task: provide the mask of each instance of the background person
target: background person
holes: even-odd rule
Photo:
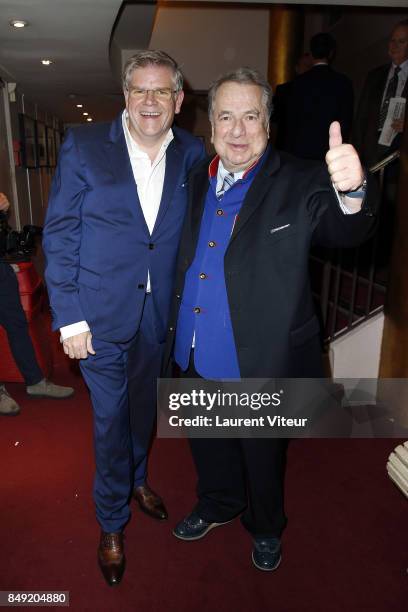
[[[408,91],[408,19],[397,23],[391,32],[388,44],[388,55],[391,62],[376,68],[368,73],[361,93],[353,130],[353,142],[359,152],[364,163],[371,166],[382,160],[400,148],[405,118],[394,120],[391,124],[395,131],[395,136],[389,145],[379,144],[379,140],[386,118],[390,101],[393,97],[400,97],[406,100]],[[397,158],[384,169],[383,192],[379,223],[377,263],[382,267],[388,265],[392,247],[395,224],[397,190],[399,175],[399,161]]]
[[[386,146],[378,144],[379,137],[386,117],[388,105],[392,97],[398,97],[407,98],[408,87],[407,83],[408,71],[408,19],[397,23],[390,35],[388,46],[388,55],[391,61],[370,71],[367,76],[360,97],[353,130],[353,142],[359,152],[364,163],[372,165],[379,161],[400,147],[401,137],[404,125],[404,119],[394,122],[394,127],[397,133],[390,146]]]
[[[271,122],[276,125],[275,130],[276,135],[274,141],[276,148],[280,150],[284,148],[285,144],[288,116],[288,106],[291,89],[293,84],[293,80],[277,85],[273,98],[273,111],[271,117]],[[295,66],[295,71],[296,75],[302,74],[312,67],[312,62],[310,52],[304,52],[299,58]]]
[[[58,399],[64,399],[70,397],[74,392],[74,388],[57,385],[45,378],[37,361],[31,338],[29,334],[27,320],[21,302],[18,283],[15,273],[11,265],[0,260],[0,325],[5,328],[13,357],[25,381],[27,394],[31,397],[40,397]],[[7,391],[4,384],[0,384],[0,415],[7,416],[14,416],[20,413],[20,407]],[[10,204],[5,194],[0,192],[0,212],[4,213],[8,211]]]
[[[328,33],[322,32],[313,36],[310,41],[311,68],[296,77],[291,83],[285,103],[286,109],[283,118],[282,129],[283,134],[280,138],[281,149],[301,158],[324,161],[329,145],[328,139],[329,127],[333,121],[339,121],[344,140],[349,138],[353,115],[353,102],[354,98],[352,82],[348,77],[334,70],[330,65],[334,58],[336,47],[335,39]]]

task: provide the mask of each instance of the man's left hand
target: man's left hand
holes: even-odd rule
[[[357,152],[351,144],[343,144],[342,139],[341,128],[339,122],[335,121],[330,125],[329,132],[329,150],[326,155],[326,161],[332,182],[336,189],[340,192],[346,192],[356,190],[361,186],[364,180],[364,172]]]

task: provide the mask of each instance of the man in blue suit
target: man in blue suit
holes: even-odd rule
[[[51,191],[43,242],[47,261],[46,274],[55,329],[60,329],[64,350],[70,358],[79,359],[82,372],[90,391],[94,412],[94,429],[96,468],[94,492],[97,518],[101,528],[98,556],[99,565],[109,585],[120,583],[125,567],[123,529],[130,517],[129,501],[133,494],[142,509],[156,518],[168,518],[162,500],[146,484],[146,458],[155,416],[155,384],[160,365],[180,234],[186,206],[186,177],[189,170],[204,154],[202,143],[184,131],[172,126],[174,115],[179,113],[183,99],[183,77],[175,61],[162,51],[140,51],[129,59],[124,67],[123,82],[126,110],[110,125],[84,126],[69,132],[63,144]],[[129,352],[133,362],[129,371]]]

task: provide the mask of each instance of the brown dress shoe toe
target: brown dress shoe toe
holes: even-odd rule
[[[162,499],[153,491],[150,488],[147,484],[145,484],[135,488],[133,492],[133,496],[137,502],[141,510],[151,517],[160,520],[165,520],[168,518],[168,514]]]
[[[109,586],[114,586],[119,584],[122,578],[125,568],[125,560],[123,540],[123,533],[110,533],[101,531],[100,541],[98,551],[98,560],[99,566],[106,581]]]

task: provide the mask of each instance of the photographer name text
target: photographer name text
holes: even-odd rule
[[[308,418],[290,418],[276,415],[263,417],[263,416],[249,418],[241,417],[222,417],[218,415],[211,417],[199,415],[191,418],[180,417],[176,415],[169,416],[169,425],[173,427],[195,427],[199,428],[204,427],[208,428],[215,427],[263,427],[267,426],[272,428],[285,427],[306,427]]]

